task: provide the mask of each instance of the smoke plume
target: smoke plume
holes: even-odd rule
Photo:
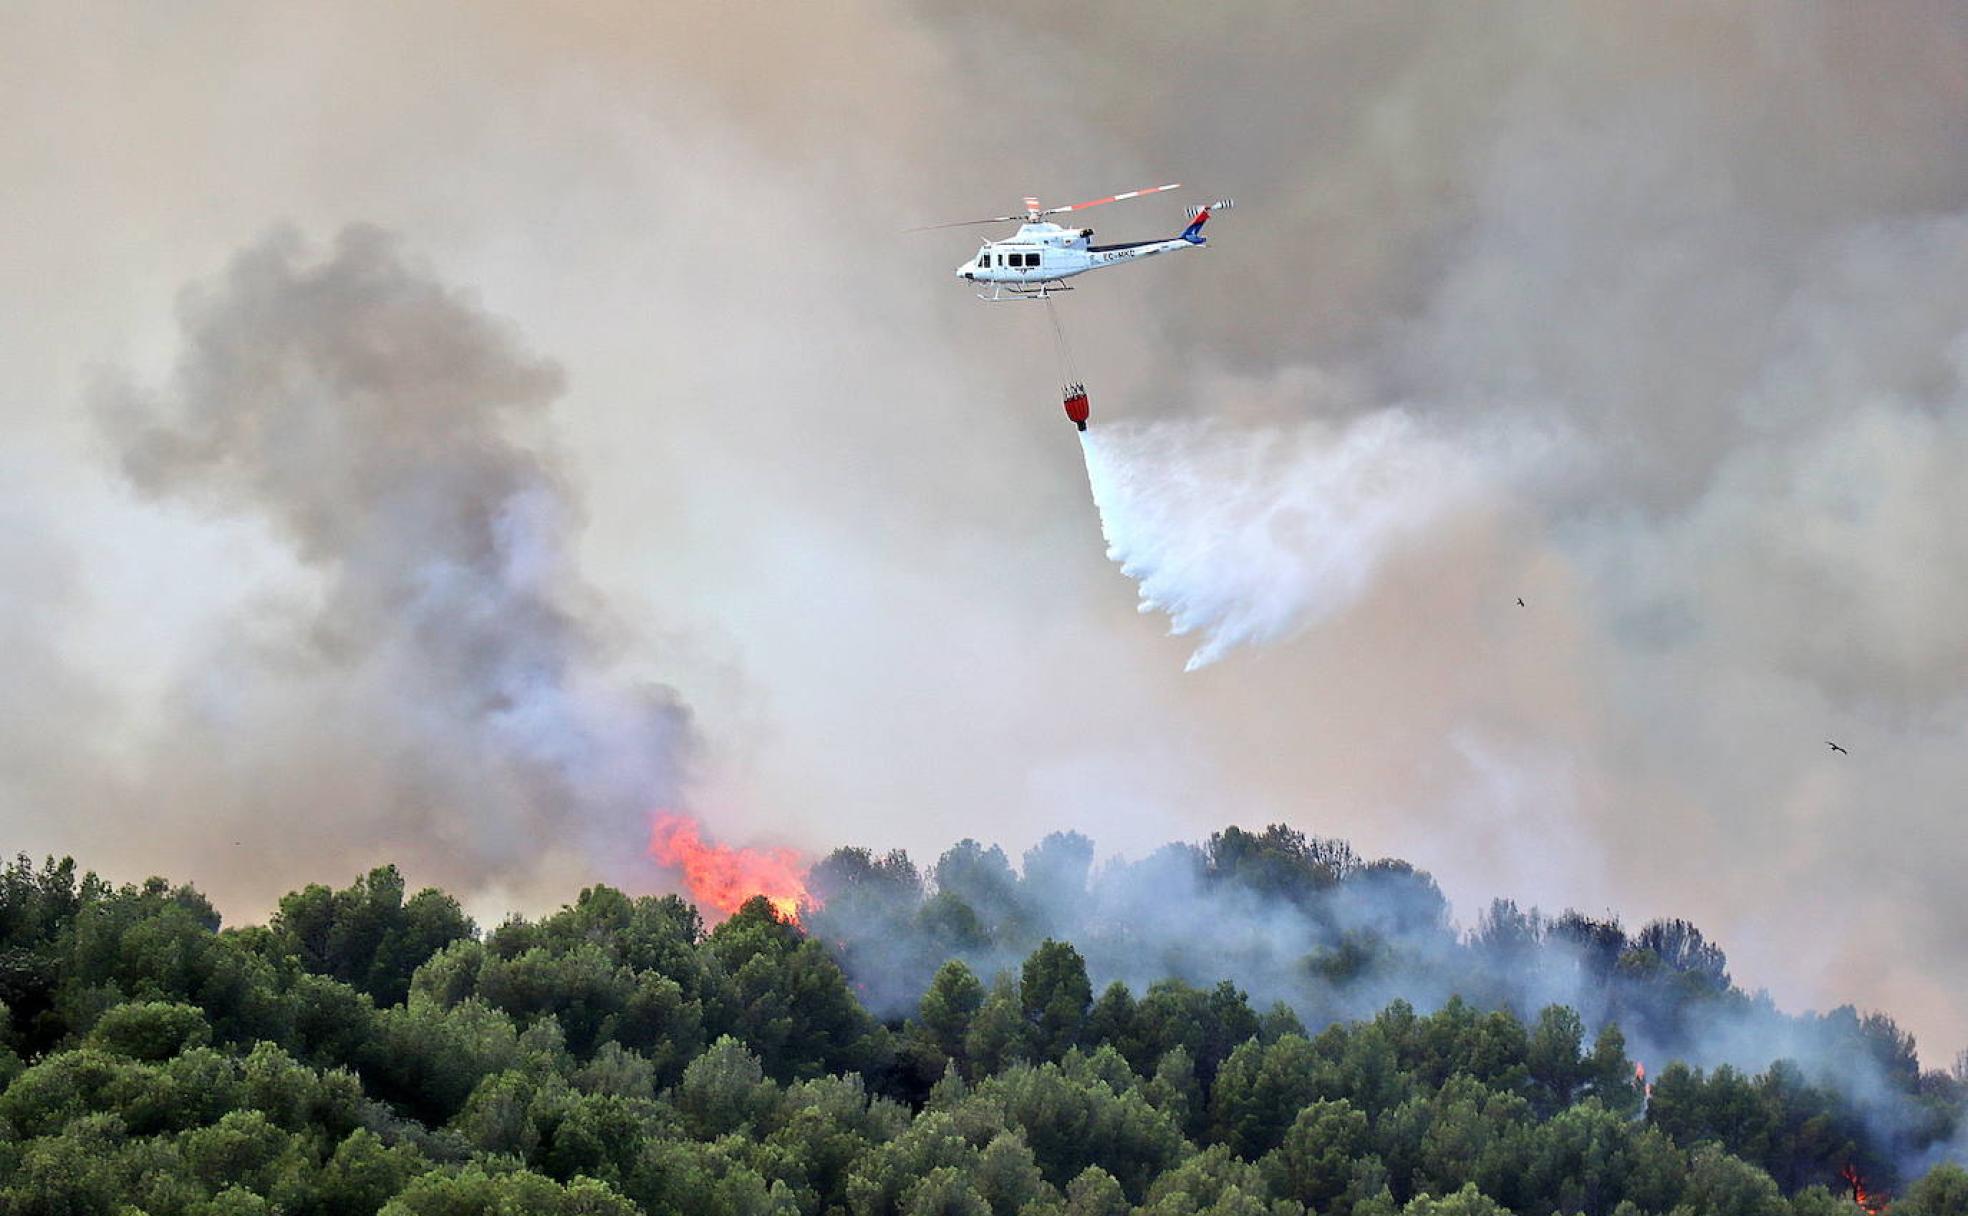
[[[1685,919],[1663,919],[1629,930],[1616,915],[1547,914],[1496,898],[1466,931],[1456,927],[1434,878],[1399,859],[1368,860],[1342,840],[1309,837],[1279,825],[1258,833],[1230,827],[1200,845],[1174,842],[1137,861],[1116,858],[1095,867],[1093,841],[1077,833],[1054,833],[1027,852],[1017,868],[1000,848],[965,839],[922,872],[899,850],[878,858],[866,849],[839,849],[812,870],[811,930],[836,951],[866,1001],[889,1017],[913,1016],[935,969],[950,957],[962,958],[981,978],[1016,982],[1023,960],[1047,938],[1070,942],[1083,956],[1095,991],[1123,982],[1137,1000],[1173,979],[1205,992],[1228,980],[1260,1011],[1282,1004],[1313,1034],[1336,1022],[1372,1018],[1395,1000],[1432,1013],[1456,999],[1477,1009],[1508,1009],[1528,1026],[1551,1004],[1577,1011],[1589,1041],[1605,1026],[1618,1026],[1628,1058],[1656,1069],[1672,1061],[1757,1075],[1781,1061],[1842,1098],[1903,1178],[1916,1176],[1941,1157],[1959,1157],[1949,1122],[1927,1107],[1913,1041],[1888,1016],[1844,1006],[1826,1014],[1786,1012],[1734,983],[1724,947]]]
[[[277,234],[237,257],[220,281],[185,298],[183,357],[162,392],[112,391],[102,405],[129,477],[146,494],[254,522],[298,564],[293,591],[244,610],[180,692],[185,727],[158,749],[145,783],[163,808],[188,807],[193,785],[220,821],[201,830],[238,832],[260,850],[294,845],[354,858],[379,848],[460,885],[521,880],[552,855],[569,852],[605,869],[640,853],[648,808],[675,796],[689,737],[688,715],[665,688],[620,686],[607,673],[607,643],[567,559],[574,504],[552,462],[527,435],[562,389],[560,369],[521,350],[506,327],[405,260],[383,231],[354,226],[318,258],[292,233]]]

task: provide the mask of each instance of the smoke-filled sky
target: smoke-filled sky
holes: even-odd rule
[[[249,920],[283,890],[392,859],[493,909],[560,899],[594,878],[648,886],[638,800],[682,804],[726,838],[823,850],[848,841],[933,855],[963,835],[1023,847],[1070,826],[1129,856],[1224,824],[1282,820],[1433,871],[1467,920],[1487,898],[1693,920],[1728,949],[1735,978],[1793,1008],[1853,1002],[1894,1012],[1938,1064],[1968,1042],[1968,267],[1968,21],[1960,6],[1113,4],[31,6],[0,17],[0,682],[0,825],[9,851],[68,852],[116,877],[188,876]],[[1057,405],[1059,371],[1042,309],[978,304],[951,276],[978,230],[902,235],[905,227],[1174,181],[1189,201],[1236,195],[1206,250],[1095,274],[1059,305],[1095,410],[1086,461]],[[1181,203],[1153,199],[1091,213],[1102,240],[1173,232]]]

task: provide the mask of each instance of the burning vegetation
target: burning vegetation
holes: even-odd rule
[[[813,902],[806,883],[806,865],[796,852],[787,848],[753,849],[716,844],[705,840],[695,819],[673,812],[660,812],[652,816],[648,853],[659,865],[680,870],[693,902],[727,916],[737,911],[747,899],[762,895],[781,918],[798,924],[802,909]]]
[[[1868,1189],[1864,1178],[1853,1164],[1848,1163],[1841,1169],[1841,1176],[1848,1186],[1854,1203],[1861,1209],[1876,1216],[1887,1209],[1888,1203],[1886,1198]]]

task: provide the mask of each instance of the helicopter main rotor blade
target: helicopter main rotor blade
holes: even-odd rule
[[[1121,193],[1100,199],[1047,209],[1040,209],[1036,198],[1026,197],[1028,210],[1023,213],[982,219],[925,225],[909,228],[904,232],[916,232],[956,227],[1009,222],[1026,222],[1038,217],[1072,212],[1111,203],[1181,188],[1181,182]]]
[[[1038,211],[1038,215],[1049,215],[1070,212],[1180,188],[1181,182],[1127,192],[1091,201]]]
[[[957,221],[912,227],[904,230],[906,232],[916,232],[954,227],[1017,221],[1021,222],[1027,220],[1027,214],[1022,214],[965,221]]]

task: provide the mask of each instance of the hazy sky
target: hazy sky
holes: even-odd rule
[[[848,841],[933,855],[966,834],[1017,848],[1069,826],[1120,852],[1277,818],[1432,870],[1467,920],[1487,898],[1693,919],[1728,949],[1736,979],[1791,1006],[1883,1006],[1917,1032],[1930,1065],[1968,1044],[1968,532],[1968,18],[1960,6],[594,4],[15,6],[0,18],[0,748],[0,824],[8,849],[70,853],[115,877],[184,876],[252,920],[284,889],[391,859],[492,909],[563,899],[594,878],[647,886],[633,788],[680,800],[726,838],[823,849]],[[1237,518],[1174,517],[1123,555],[1162,561],[1186,535],[1207,558],[1139,588],[1108,560],[1041,309],[978,304],[951,277],[977,230],[901,235],[905,227],[1178,180],[1189,191],[1092,213],[1103,240],[1173,232],[1183,202],[1235,194],[1206,251],[1096,274],[1061,304],[1104,443],[1145,477],[1199,470]],[[1356,444],[1393,443],[1398,473],[1333,484],[1404,523],[1384,540],[1294,471]],[[1175,604],[1231,626],[1214,664],[1184,672],[1199,642],[1135,603],[1181,574]],[[1330,593],[1335,535],[1367,554]]]

